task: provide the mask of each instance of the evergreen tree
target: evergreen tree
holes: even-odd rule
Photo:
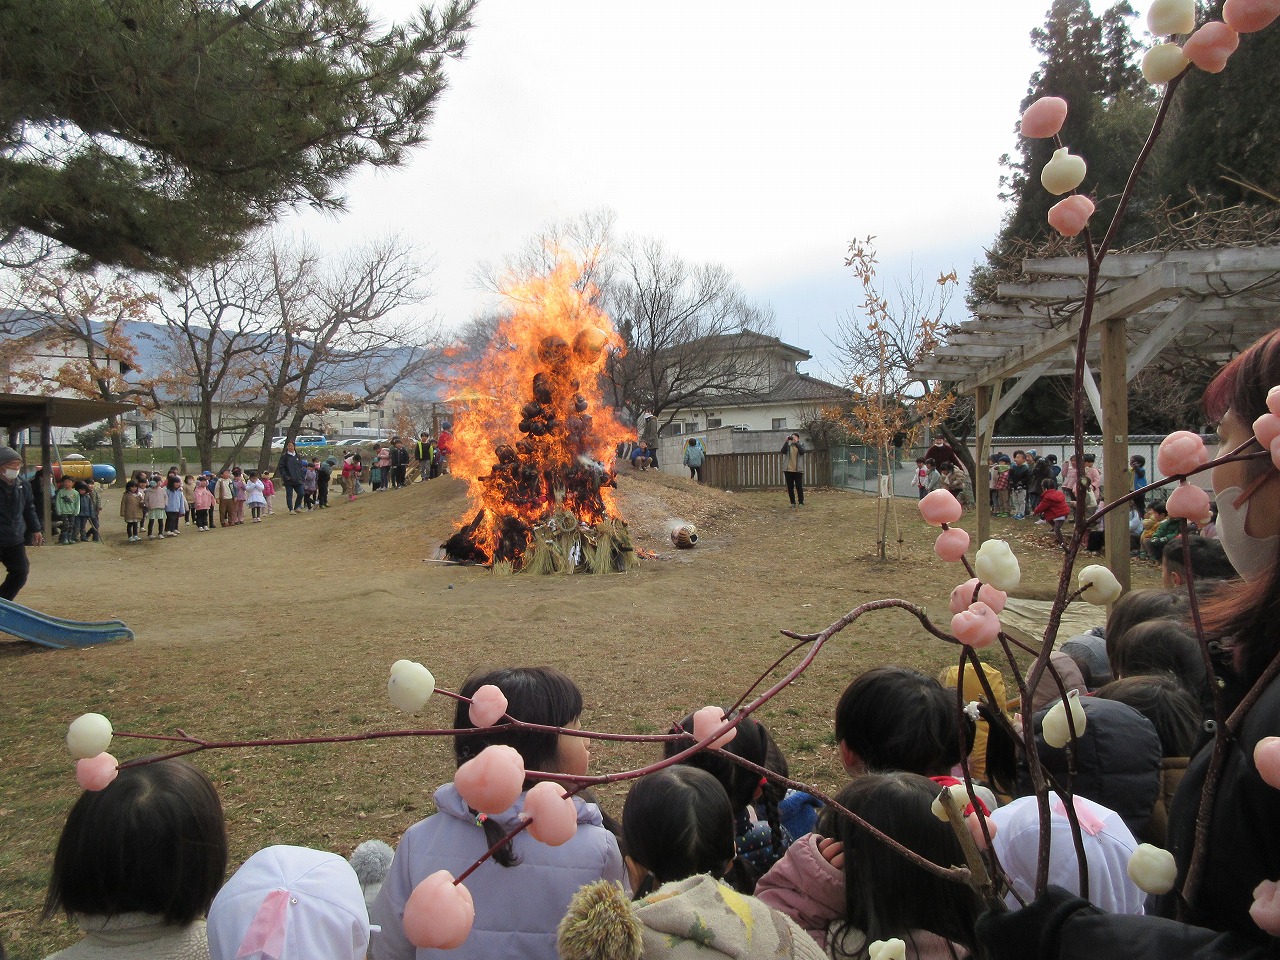
[[[247,232],[271,220],[283,205],[298,203],[339,210],[341,180],[360,165],[396,165],[421,141],[444,83],[444,58],[461,56],[476,0],[447,0],[439,13],[425,7],[411,24],[378,29],[359,0],[8,0],[0,6],[0,241],[24,235],[47,236],[79,252],[85,260],[151,271],[172,271],[212,262],[230,251]]]
[[[1161,143],[1161,187],[1173,202],[1180,202],[1194,193],[1213,196],[1223,203],[1260,202],[1262,197],[1232,181],[1246,181],[1280,198],[1280,55],[1280,30],[1274,28],[1243,36],[1225,71],[1215,75],[1192,69],[1182,81],[1168,131]],[[1208,11],[1209,18],[1221,19],[1222,1],[1217,0]]]

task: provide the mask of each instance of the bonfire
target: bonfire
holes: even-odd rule
[[[510,310],[481,358],[463,367],[454,385],[465,400],[455,415],[452,472],[468,481],[471,509],[443,546],[447,559],[511,570],[537,572],[623,572],[638,562],[625,525],[617,510],[614,462],[617,444],[629,435],[605,400],[602,378],[610,354],[623,346],[608,316],[592,303],[594,290],[577,288],[580,271],[575,264],[561,263],[550,273],[505,290]]]

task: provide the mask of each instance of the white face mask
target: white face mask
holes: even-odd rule
[[[1280,544],[1280,534],[1259,538],[1249,535],[1246,530],[1249,505],[1247,501],[1238,508],[1233,505],[1244,492],[1241,487],[1231,487],[1219,492],[1215,497],[1218,508],[1217,533],[1228,559],[1237,572],[1246,580],[1256,580],[1266,574],[1275,561]]]
[[[20,476],[20,469],[4,469],[2,472],[5,479],[10,482],[14,481]]]

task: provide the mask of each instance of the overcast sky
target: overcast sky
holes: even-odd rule
[[[802,370],[819,376],[831,372],[826,338],[861,293],[842,261],[850,238],[875,235],[886,286],[913,267],[929,279],[955,267],[963,280],[1000,225],[999,156],[1014,149],[1019,104],[1036,64],[1028,33],[1043,21],[1049,0],[923,0],[894,4],[847,0],[677,0],[480,0],[466,58],[448,65],[449,83],[426,145],[401,169],[363,172],[348,183],[349,212],[337,219],[303,212],[284,223],[327,250],[395,230],[410,238],[433,263],[434,308],[450,326],[466,321],[488,302],[472,278],[479,261],[499,262],[546,223],[605,206],[616,212],[619,232],[659,237],[683,259],[725,263],[752,297],[774,306],[780,336],[816,355]],[[413,0],[366,0],[381,18],[403,20],[417,7]]]

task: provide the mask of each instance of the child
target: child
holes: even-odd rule
[[[54,511],[60,522],[60,545],[76,543],[76,533],[80,508],[79,493],[75,490],[75,479],[64,474],[54,499]]]
[[[998,516],[1005,517],[1009,516],[1009,480],[1010,460],[1008,456],[1001,454],[997,459],[996,469],[997,473],[995,484],[997,499],[996,511]]]
[[[240,467],[235,467],[232,471],[233,509],[232,521],[233,525],[243,524],[245,506],[247,498],[247,492],[244,473]]]
[[[923,499],[929,490],[928,486],[929,482],[929,471],[924,457],[916,457],[915,481],[919,499]]]
[[[365,960],[370,940],[370,924],[361,885],[351,865],[338,855],[302,847],[271,846],[252,855],[217,894],[208,912],[208,943],[211,960],[234,960],[239,957],[257,956],[267,941],[258,919],[284,899],[283,922],[278,925],[279,945],[268,955],[278,960]]]
[[[98,530],[97,515],[97,500],[92,483],[78,481],[75,486],[79,499],[79,510],[77,520],[78,539],[82,542],[87,542],[91,539],[101,542]]]
[[[344,459],[342,470],[342,478],[344,487],[348,495],[349,502],[357,499],[359,478],[362,467],[359,454],[354,453]]]
[[[623,821],[628,870],[637,890],[651,893],[646,899],[629,902],[620,886],[607,882],[590,883],[576,894],[560,927],[559,948],[561,960],[616,960],[620,958],[719,957],[817,960],[824,956],[817,944],[788,918],[754,898],[741,895],[717,879],[735,853],[729,799],[716,779],[702,770],[677,765],[638,779],[627,796]]]
[[[1136,491],[1141,489],[1147,485],[1146,460],[1144,456],[1135,455],[1130,458],[1130,470],[1132,474],[1132,488]],[[1145,511],[1145,494],[1138,494],[1131,502],[1141,516]]]
[[[188,525],[192,523],[194,519],[195,508],[194,503],[195,496],[196,480],[193,475],[186,475],[184,478],[182,488],[187,507],[184,517],[184,523]]]
[[[926,476],[926,493],[942,488],[942,476],[933,460],[930,458],[925,460]]]
[[[1041,483],[1041,496],[1032,513],[1042,516],[1036,523],[1051,523],[1057,545],[1065,549],[1065,544],[1061,532],[1063,524],[1070,511],[1065,495],[1057,489],[1052,479],[1044,479]]]
[[[121,502],[120,514],[126,523],[127,542],[138,542],[142,539],[139,534],[141,522],[145,514],[140,489],[136,480],[128,480]]]
[[[318,479],[317,462],[313,460],[307,463],[304,474],[303,487],[305,508],[308,512],[314,509],[317,501]]]
[[[92,960],[112,956],[175,958],[207,956],[205,915],[223,880],[227,861],[227,841],[222,807],[212,784],[204,774],[182,760],[167,760],[119,770],[117,778],[101,791],[84,791],[71,809],[59,840],[44,908],[46,919],[64,910],[86,934],[85,939],[48,960]]]
[[[774,893],[761,898],[799,922],[835,957],[863,957],[870,942],[895,938],[907,941],[906,957],[916,960],[963,956],[959,948],[974,950],[974,924],[984,905],[970,886],[942,879],[917,866],[851,820],[828,807],[819,820],[817,854],[801,868],[790,854],[769,873]],[[939,820],[930,809],[940,790],[937,782],[905,771],[861,775],[839,793],[837,802],[898,842],[935,863],[947,865],[964,863],[964,854],[950,825]]]
[[[246,502],[250,510],[253,523],[261,522],[262,511],[266,504],[264,483],[258,477],[256,471],[250,470],[248,474],[248,479],[246,483]]]
[[[164,536],[175,537],[180,534],[179,526],[181,518],[187,512],[187,503],[182,490],[182,479],[177,473],[169,475],[166,485],[166,518]]]
[[[266,512],[268,516],[273,515],[274,511],[273,500],[275,493],[275,487],[272,475],[270,471],[264,471],[262,475],[262,481],[264,485],[263,495],[266,502],[267,508]]]
[[[1024,451],[1016,450],[1013,456],[1013,465],[1008,472],[1010,495],[1010,508],[1013,519],[1018,520],[1024,519],[1026,511],[1027,491],[1032,475],[1031,469],[1026,462],[1026,455]]]
[[[212,514],[215,501],[213,494],[208,485],[207,477],[201,475],[196,481],[193,499],[193,508],[198,532],[205,532],[212,528]]]
[[[235,490],[231,472],[229,468],[223,468],[215,488],[215,498],[218,504],[219,518],[219,527],[227,527],[234,524],[234,498]]]
[[[166,520],[167,492],[160,484],[159,477],[154,475],[149,481],[143,496],[143,502],[146,510],[147,534],[147,540],[162,539],[164,535],[164,525]]]
[[[599,807],[574,797],[579,819],[577,833],[561,846],[549,847],[521,832],[466,880],[474,901],[475,919],[469,938],[448,956],[457,960],[519,955],[530,960],[556,960],[556,926],[578,886],[600,879],[623,881],[627,875],[615,838],[604,827]],[[389,873],[373,907],[371,919],[381,926],[377,947],[377,960],[411,960],[418,955],[404,933],[400,918],[411,892],[425,877],[443,868],[458,876],[519,822],[525,795],[508,810],[495,816],[477,817],[450,782],[435,791],[435,814],[409,828],[401,839]],[[499,687],[508,700],[507,715],[527,722],[572,729],[579,727],[583,695],[570,679],[552,667],[501,669],[469,677],[459,692],[469,697],[485,684]],[[522,755],[526,769],[577,775],[585,774],[590,760],[586,738],[533,730],[506,730],[500,725],[482,734],[455,737],[454,750],[459,767],[493,743],[511,746]],[[455,730],[473,730],[468,703],[459,701],[455,714]]]
[[[793,840],[781,825],[777,805],[786,788],[771,787],[759,774],[708,751],[702,751],[686,759],[683,763],[708,771],[720,782],[729,796],[734,815],[734,831],[738,859],[730,884],[743,893],[752,893],[758,880],[782,855]],[[739,724],[736,736],[722,750],[786,776],[785,760],[764,726],[748,717]],[[691,740],[664,742],[664,753],[668,758],[691,746]],[[752,805],[758,802],[763,805],[766,822],[758,822]],[[682,720],[681,729],[691,733],[694,721],[691,714]]]

